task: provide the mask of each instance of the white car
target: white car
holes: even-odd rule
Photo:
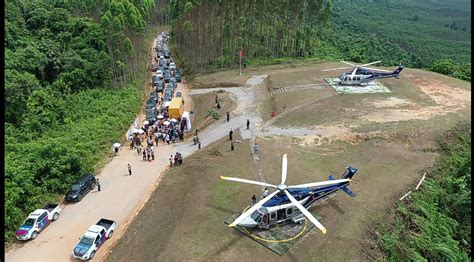
[[[41,231],[47,227],[51,222],[57,220],[61,211],[60,204],[48,204],[42,209],[38,209],[33,212],[29,214],[28,218],[27,218],[16,232],[16,236],[18,240],[24,240],[35,239]]]
[[[171,70],[177,69],[176,68],[176,67],[175,63],[170,63],[170,65],[169,66]]]
[[[95,254],[98,249],[107,239],[111,238],[115,229],[116,225],[114,221],[102,218],[97,224],[91,226],[86,232],[74,248],[72,253],[73,257],[83,260],[89,260],[93,258]]]
[[[163,78],[163,74],[162,70],[157,70],[156,75],[157,76],[162,79]]]

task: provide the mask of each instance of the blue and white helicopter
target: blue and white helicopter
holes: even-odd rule
[[[352,68],[351,72],[345,72],[335,79],[335,82],[340,85],[357,85],[364,86],[377,79],[389,78],[393,77],[398,79],[401,71],[405,68],[401,63],[394,71],[390,71],[386,70],[367,67],[367,66],[382,62],[383,61],[377,61],[361,65],[359,65],[344,61],[340,62],[350,65],[350,67],[345,67],[326,69],[321,71],[328,71],[345,69]]]
[[[257,227],[267,229],[271,226],[291,220],[292,222],[299,223],[306,217],[325,234],[326,230],[324,227],[308,210],[315,201],[326,199],[335,194],[338,190],[342,190],[353,198],[356,195],[348,189],[351,179],[358,170],[352,166],[348,166],[341,179],[336,179],[330,175],[328,181],[317,182],[290,186],[285,185],[287,174],[287,154],[284,154],[282,164],[282,179],[280,185],[274,185],[262,182],[238,178],[221,176],[221,179],[263,186],[277,189],[244,212],[228,226],[232,227],[237,225],[250,228]]]

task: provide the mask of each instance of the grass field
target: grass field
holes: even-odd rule
[[[235,151],[230,151],[230,144],[226,137],[186,159],[183,165],[172,169],[164,175],[157,189],[123,237],[113,249],[107,260],[112,261],[188,260],[199,261],[267,261],[276,259],[286,261],[363,261],[367,259],[361,244],[368,241],[367,233],[373,222],[383,214],[420,179],[425,169],[431,165],[437,155],[435,139],[445,130],[459,121],[470,121],[470,87],[468,83],[433,73],[408,69],[399,80],[391,79],[384,82],[391,90],[391,94],[372,94],[336,95],[288,114],[273,124],[288,128],[296,126],[310,130],[319,130],[321,135],[292,137],[284,136],[268,136],[255,138],[260,146],[260,159],[256,162],[251,155],[250,140],[240,140],[235,145]],[[221,175],[257,180],[263,178],[266,182],[278,184],[281,172],[281,156],[288,153],[288,185],[315,181],[326,180],[328,175],[339,177],[347,165],[351,164],[359,169],[350,188],[358,195],[353,199],[342,192],[324,203],[315,204],[312,209],[322,217],[321,222],[329,232],[325,235],[314,229],[284,255],[280,257],[233,229],[226,226],[223,222],[244,209],[249,203],[253,194],[260,195],[261,187],[220,180]],[[334,64],[316,64],[299,67],[263,67],[249,75],[270,74],[267,90],[294,85],[294,77],[300,78],[298,85],[314,83],[314,79],[321,77],[320,69]],[[316,89],[312,92],[302,91],[289,91],[263,100],[260,108],[287,105],[287,111],[299,101],[316,98],[331,89]],[[237,82],[229,71],[213,74],[210,81],[216,81],[217,76],[226,77],[224,81]],[[303,74],[291,74],[299,69],[304,70]],[[304,79],[305,75],[311,76],[310,80]]]

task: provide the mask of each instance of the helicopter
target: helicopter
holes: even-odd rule
[[[250,228],[257,227],[267,229],[271,226],[290,221],[296,223],[301,223],[305,217],[321,230],[323,234],[326,234],[326,229],[308,210],[316,201],[327,199],[333,195],[340,189],[352,197],[357,196],[348,187],[352,178],[358,169],[351,166],[347,167],[341,179],[336,179],[332,176],[329,176],[329,180],[318,182],[287,186],[285,183],[287,176],[287,154],[284,153],[282,163],[282,176],[280,185],[274,185],[267,183],[245,179],[221,176],[221,179],[231,181],[257,185],[263,186],[277,189],[246,210],[229,225],[230,227],[239,226]]]
[[[377,61],[361,65],[359,65],[344,61],[341,62],[352,66],[350,67],[344,67],[321,70],[324,71],[329,71],[353,68],[352,72],[346,72],[339,76],[335,81],[338,85],[358,85],[362,86],[366,85],[376,79],[390,78],[394,77],[398,79],[400,73],[404,67],[401,63],[394,71],[390,71],[381,69],[369,68],[368,65],[378,64],[383,61]]]

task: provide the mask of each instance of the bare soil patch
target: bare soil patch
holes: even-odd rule
[[[219,113],[221,118],[226,118],[226,112],[232,112],[237,106],[236,102],[232,99],[230,94],[225,92],[219,92],[216,88],[216,92],[212,92],[204,94],[193,95],[192,98],[195,118],[194,121],[194,125],[198,130],[202,130],[211,124],[216,121],[213,117],[208,115],[208,109],[212,108],[216,109]],[[221,109],[217,110],[215,107],[215,101],[216,93],[221,101]]]

